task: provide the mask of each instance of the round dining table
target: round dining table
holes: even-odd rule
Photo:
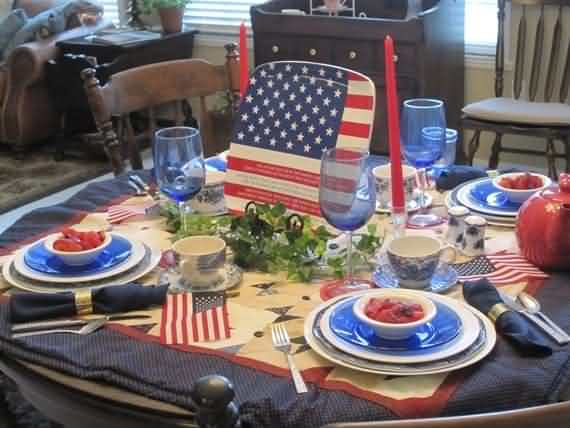
[[[233,335],[227,341],[209,342],[172,341],[163,330],[163,307],[147,311],[150,320],[109,323],[102,329],[85,337],[58,337],[15,340],[10,339],[9,300],[11,295],[21,292],[4,280],[0,280],[0,370],[17,384],[23,396],[48,418],[69,427],[138,427],[148,424],[167,427],[202,426],[230,427],[235,425],[237,414],[241,426],[270,427],[317,427],[329,424],[372,421],[425,420],[466,415],[499,414],[547,405],[558,406],[570,416],[565,400],[570,400],[570,347],[550,343],[553,355],[541,357],[523,354],[499,335],[495,348],[487,357],[472,366],[448,373],[419,376],[375,375],[337,366],[316,354],[303,338],[304,319],[322,300],[319,293],[320,283],[296,283],[278,275],[256,272],[244,272],[241,284],[226,295]],[[108,228],[107,208],[116,205],[130,206],[148,202],[148,198],[134,195],[125,175],[110,180],[91,184],[60,205],[38,209],[24,216],[0,235],[0,262],[5,262],[19,248],[68,225]],[[570,331],[570,274],[549,272],[546,280],[521,281],[500,286],[504,292],[516,294],[524,290],[534,295],[541,303],[544,311],[565,330]],[[111,228],[164,251],[170,247],[172,235],[166,230],[165,219],[158,216],[137,216]],[[310,390],[304,394],[296,394],[284,355],[271,347],[270,326],[278,322],[287,325],[293,346],[293,355]],[[486,248],[489,253],[517,251],[513,229],[488,227]],[[206,378],[218,385],[217,396],[198,403],[200,417],[196,415],[197,402],[209,393],[200,390],[200,380],[212,375],[226,377],[229,383],[218,377]],[[143,284],[156,284],[161,278],[160,268],[140,279]],[[409,230],[409,234],[430,234],[443,237],[445,226],[426,230]],[[389,217],[380,213],[372,220],[390,234]],[[433,192],[433,206],[444,213],[443,195]],[[449,297],[462,299],[461,284],[446,293]]]

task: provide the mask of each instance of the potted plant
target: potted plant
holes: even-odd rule
[[[143,9],[145,14],[150,14],[153,10],[157,10],[159,15],[164,33],[174,33],[182,31],[182,24],[185,7],[191,0],[143,0]]]

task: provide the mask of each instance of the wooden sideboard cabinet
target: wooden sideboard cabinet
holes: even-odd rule
[[[374,81],[377,92],[376,115],[371,147],[374,154],[388,154],[383,42],[386,35],[391,35],[395,42],[398,92],[401,100],[417,97],[431,97],[443,99],[446,103],[448,127],[459,129],[460,112],[464,104],[464,0],[355,0],[356,16],[364,13],[367,17],[308,15],[309,0],[272,0],[251,8],[255,59],[256,65],[276,60],[302,60],[332,64],[342,66],[362,72]],[[282,9],[297,9],[305,11],[307,15],[281,14]],[[458,151],[458,161],[462,160],[462,150]]]

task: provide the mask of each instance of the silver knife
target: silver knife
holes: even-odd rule
[[[570,342],[566,338],[562,337],[546,323],[542,319],[531,313],[523,306],[517,302],[514,298],[503,292],[498,291],[506,306],[524,316],[536,325],[545,333],[561,346]]]
[[[12,333],[23,332],[56,328],[63,328],[83,325],[93,320],[93,318],[89,319],[68,319],[48,321],[43,321],[23,323],[13,324],[11,330]],[[108,321],[117,321],[152,318],[149,315],[113,315],[108,317]],[[106,317],[101,317],[102,319]]]

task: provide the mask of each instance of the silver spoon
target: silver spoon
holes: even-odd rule
[[[554,330],[559,334],[561,339],[566,343],[570,342],[570,336],[563,330],[553,321],[541,311],[541,306],[539,302],[533,297],[525,292],[521,292],[517,297],[521,303],[530,313],[535,315],[541,318],[545,322]]]

